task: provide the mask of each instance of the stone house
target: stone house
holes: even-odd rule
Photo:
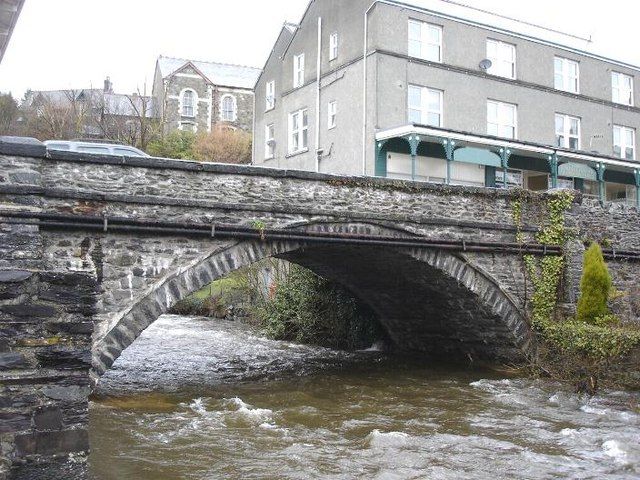
[[[217,127],[239,129],[251,132],[253,121],[254,96],[253,89],[261,70],[251,67],[190,60],[161,56],[157,59],[152,94],[154,100],[157,114],[163,123],[165,132],[176,130],[189,130],[195,132],[209,131]]]

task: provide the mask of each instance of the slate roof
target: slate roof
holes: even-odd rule
[[[104,106],[104,112],[108,114],[120,116],[136,116],[146,107],[145,115],[148,119],[154,117],[153,101],[151,97],[142,97],[135,95],[128,95],[104,92],[102,89],[84,89],[72,90],[32,91],[28,93],[25,100],[24,107],[35,107],[44,100],[55,106],[68,106],[71,100],[91,99],[94,107]]]
[[[170,57],[160,56],[158,59],[158,64],[162,78],[166,78],[190,63],[194,65],[212,84],[222,86],[250,89],[253,89],[258,78],[261,72],[259,68],[244,66],[225,64],[213,62],[196,61]]]

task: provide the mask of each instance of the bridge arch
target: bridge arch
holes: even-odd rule
[[[276,241],[267,239],[260,241],[220,242],[195,260],[171,272],[141,294],[131,306],[108,320],[108,326],[102,335],[95,339],[93,351],[93,369],[98,376],[104,373],[130,344],[152,323],[181,299],[219,278],[268,257],[279,257],[301,265],[326,278],[339,282],[365,303],[377,314],[395,349],[408,353],[417,352],[463,360],[489,359],[506,361],[523,358],[532,346],[530,329],[525,317],[509,294],[488,274],[464,255],[431,249],[312,244],[298,241]],[[297,230],[397,236],[411,234],[406,231],[375,224],[310,223],[302,222],[292,227],[292,232]]]

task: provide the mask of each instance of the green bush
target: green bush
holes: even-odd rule
[[[577,313],[576,317],[578,321],[590,324],[596,324],[601,322],[603,318],[610,318],[610,312],[607,304],[612,286],[612,280],[604,260],[600,246],[594,242],[585,253],[584,258],[583,272],[580,287],[581,293],[577,308]]]
[[[153,156],[158,157],[189,160],[194,158],[194,144],[197,136],[192,132],[178,130],[170,133],[161,139],[150,143],[147,149],[147,153]]]
[[[384,337],[383,332],[372,312],[361,305],[345,289],[314,274],[308,270],[294,265],[285,280],[278,284],[272,296],[255,312],[266,334],[271,338],[349,350],[365,348]]]

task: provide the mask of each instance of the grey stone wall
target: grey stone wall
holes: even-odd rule
[[[196,71],[190,68],[186,68],[165,80],[166,86],[159,85],[154,87],[155,91],[154,95],[158,102],[162,104],[162,108],[165,131],[178,130],[181,124],[192,123],[196,125],[198,133],[207,132],[213,128],[226,126],[251,132],[253,127],[253,94],[251,90],[212,85]],[[186,89],[190,89],[197,93],[197,106],[194,110],[194,117],[184,117],[180,109],[180,95]],[[231,122],[221,121],[221,100],[223,96],[228,94],[235,98],[237,107],[237,119]]]
[[[622,203],[610,203],[602,206],[594,199],[584,198],[579,205],[575,206],[569,216],[569,222],[577,229],[579,242],[587,245],[594,240],[604,246],[620,251],[628,250],[635,251],[640,250],[640,211],[634,206]],[[613,311],[625,322],[640,322],[640,281],[639,283],[640,266],[636,263],[620,259],[607,261],[614,285],[620,297],[612,302]],[[581,258],[577,258],[575,262],[574,276],[581,272]]]

